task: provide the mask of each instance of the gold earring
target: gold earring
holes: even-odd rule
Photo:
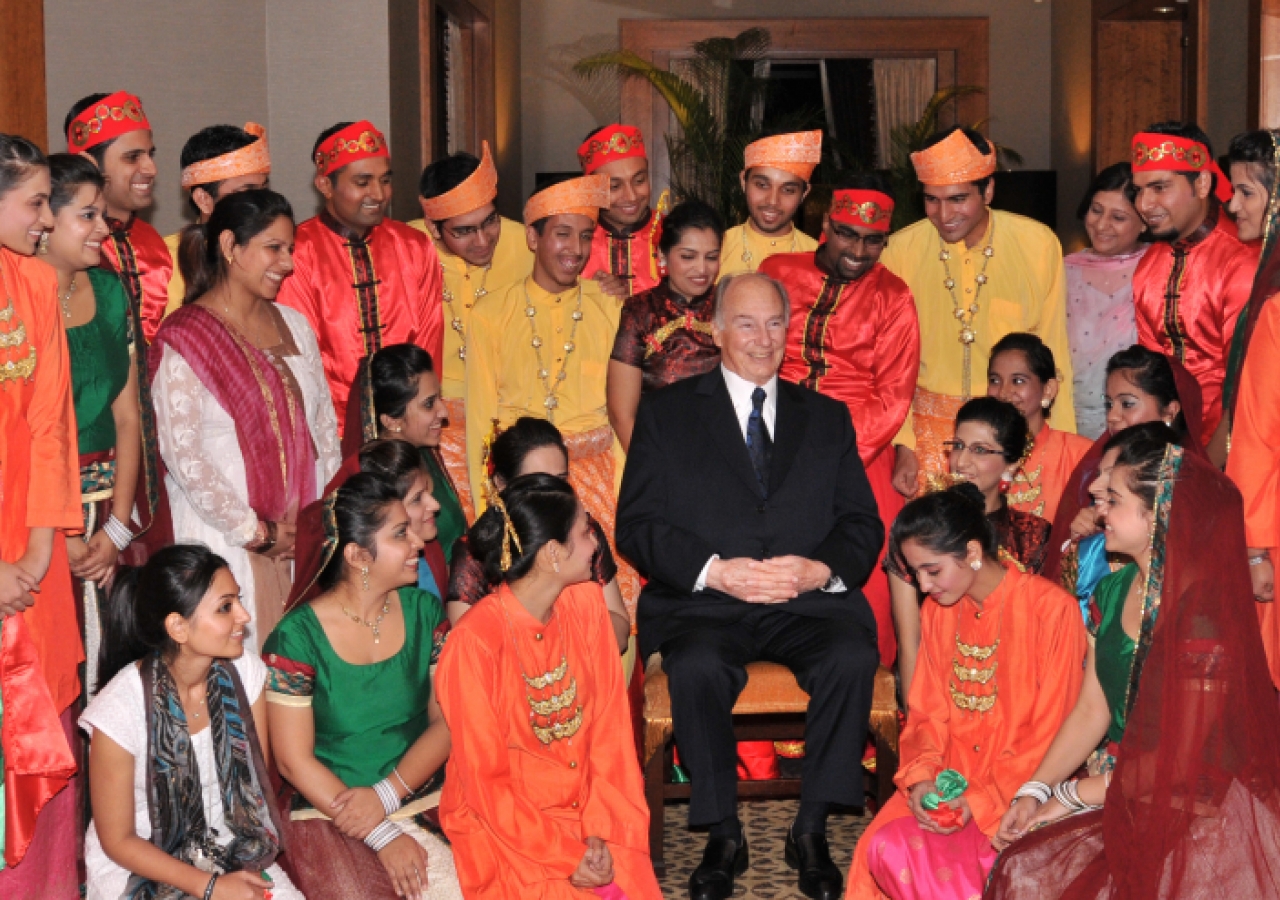
[[[363,590],[367,592],[370,589],[369,585],[368,574],[369,570],[367,566],[361,568],[362,586]]]
[[[42,255],[48,254],[49,244],[49,233],[46,231],[41,234],[38,243],[38,252]]]

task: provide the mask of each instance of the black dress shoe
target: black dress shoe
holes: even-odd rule
[[[801,892],[813,900],[839,900],[843,891],[843,881],[841,872],[831,859],[826,838],[824,834],[807,834],[796,837],[789,828],[786,839],[784,854],[785,861],[790,868],[798,871],[798,885]]]
[[[744,834],[740,840],[713,836],[708,839],[702,861],[690,877],[689,890],[691,900],[727,900],[733,893],[735,877],[745,872],[749,863],[748,849]]]

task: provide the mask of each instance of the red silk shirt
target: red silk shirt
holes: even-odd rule
[[[304,313],[316,334],[339,426],[345,423],[347,399],[360,359],[386,346],[401,343],[415,343],[430,353],[436,373],[441,372],[443,348],[442,271],[436,251],[425,234],[397,221],[385,219],[362,239],[324,212],[298,226],[295,237],[294,271],[284,282],[276,301]],[[362,321],[371,312],[375,321]]]
[[[108,217],[109,236],[103,243],[103,265],[119,275],[131,300],[138,310],[146,342],[151,342],[164,317],[169,298],[168,293],[169,283],[174,272],[173,258],[164,239],[155,228],[135,215],[127,224]]]
[[[1152,350],[1172,356],[1182,362],[1201,385],[1204,408],[1202,436],[1207,443],[1214,434],[1222,414],[1222,390],[1227,358],[1239,314],[1249,298],[1258,257],[1257,249],[1244,245],[1236,236],[1236,228],[1216,205],[1203,225],[1189,238],[1171,243],[1158,242],[1144,255],[1133,275],[1133,291],[1139,344]]]
[[[920,341],[916,309],[910,290],[902,280],[878,263],[854,283],[840,282],[828,277],[815,263],[815,253],[776,254],[763,262],[759,271],[782,282],[790,295],[791,315],[781,377],[841,401],[849,407],[863,464],[869,464],[893,439],[906,418],[914,394],[919,367]]]
[[[642,227],[622,233],[614,232],[601,221],[596,227],[589,258],[582,274],[582,278],[593,278],[599,272],[620,276],[628,279],[630,297],[657,286],[660,280],[657,265],[657,252],[653,232],[655,217],[651,211]]]

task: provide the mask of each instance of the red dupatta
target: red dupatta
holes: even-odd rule
[[[185,305],[166,318],[155,339],[149,357],[149,380],[153,384],[166,344],[180,354],[218,403],[234,420],[240,450],[245,462],[249,505],[261,520],[283,521],[291,508],[300,508],[316,498],[315,472],[316,452],[304,411],[267,354],[255,347],[222,317],[200,305]]]
[[[1061,582],[1063,556],[1071,543],[1071,525],[1081,510],[1093,503],[1087,489],[1097,476],[1105,446],[1112,436],[1109,432],[1104,432],[1077,465],[1066,484],[1055,516],[1043,567],[1040,574],[1056,584]],[[1202,429],[1203,407],[1200,387],[1194,376],[1180,363],[1168,356],[1187,432],[1187,449],[1195,455],[1205,458]]]

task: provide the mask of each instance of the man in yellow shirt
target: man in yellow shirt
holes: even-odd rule
[[[264,128],[254,123],[247,123],[243,129],[229,125],[215,125],[203,129],[188,139],[180,154],[182,169],[181,185],[188,194],[198,225],[207,222],[217,201],[224,196],[246,190],[266,188],[269,184],[270,158]],[[163,312],[166,317],[182,305],[186,290],[179,266],[179,249],[182,231],[163,238],[173,260],[173,270],[168,286],[168,302]]]
[[[810,131],[764,137],[748,145],[744,153],[744,168],[740,176],[749,211],[748,221],[727,231],[722,243],[720,277],[756,271],[764,260],[776,254],[815,251],[819,242],[794,227],[794,219],[810,188],[809,182],[821,156],[822,131]]]
[[[924,150],[912,154],[912,161],[923,188],[927,218],[893,234],[880,261],[909,285],[917,306],[921,337],[921,363],[912,410],[897,438],[894,486],[907,497],[915,493],[924,476],[948,470],[942,442],[951,439],[955,413],[968,398],[986,394],[986,372],[991,347],[1009,332],[1032,332],[1040,337],[1058,360],[1060,390],[1053,408],[1054,429],[1075,433],[1075,423],[1065,306],[1065,276],[1060,245],[1052,230],[1028,218],[990,208],[996,160],[994,149],[978,132],[957,127],[934,136]]]
[[[604,293],[597,281],[580,277],[589,256],[600,209],[609,203],[609,176],[598,174],[559,182],[534,194],[525,206],[526,240],[535,257],[531,276],[477,301],[471,317],[466,372],[467,453],[472,486],[480,486],[484,480],[483,449],[495,426],[505,428],[524,415],[548,420],[560,428],[569,452],[569,478],[588,512],[598,520],[613,543],[622,456],[608,419],[606,399],[606,373],[621,312],[621,301]],[[639,583],[636,572],[619,557],[618,582],[633,622]],[[478,514],[484,510],[484,498],[473,490]]]
[[[534,257],[526,243],[524,226],[499,215],[495,206],[498,178],[487,141],[482,143],[482,159],[461,151],[425,167],[420,182],[420,203],[425,217],[406,224],[426,233],[436,247],[443,271],[443,297],[445,321],[441,393],[449,416],[441,438],[440,451],[469,522],[474,520],[475,512],[467,466],[466,446],[465,375],[470,320],[474,306],[483,297],[529,277]]]

